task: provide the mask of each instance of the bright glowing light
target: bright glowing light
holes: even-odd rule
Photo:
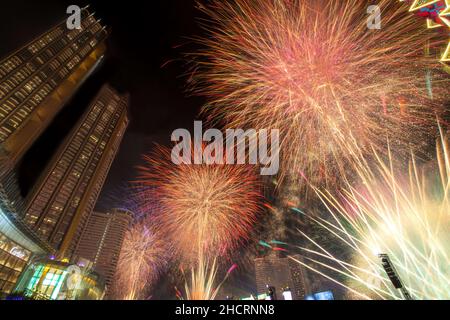
[[[353,254],[353,261],[342,261],[302,231],[299,232],[315,245],[316,250],[301,248],[313,256],[307,259],[319,265],[323,270],[311,268],[308,263],[298,262],[347,288],[361,298],[372,299],[402,299],[401,293],[394,289],[381,266],[376,253],[385,253],[389,255],[405,286],[414,299],[448,300],[450,296],[450,274],[449,270],[450,260],[450,206],[449,202],[450,172],[450,155],[446,139],[442,138],[437,149],[437,165],[433,167],[429,165],[421,169],[413,156],[408,172],[399,173],[393,168],[392,161],[386,162],[379,157],[375,169],[362,158],[354,164],[354,173],[360,177],[364,187],[355,187],[349,184],[336,198],[330,191],[323,192],[315,189],[333,218],[331,222],[325,219],[309,217],[342,242]],[[337,272],[346,278],[346,282],[341,282],[329,274]]]
[[[140,168],[140,183],[152,188],[159,202],[160,210],[158,220],[165,237],[174,247],[178,255],[184,263],[197,262],[200,254],[205,256],[205,260],[225,255],[232,249],[237,247],[243,240],[248,239],[253,227],[260,204],[261,196],[259,183],[253,167],[245,165],[176,165],[172,163],[170,149],[161,147],[151,156],[143,157],[147,164]]]
[[[211,263],[208,262],[203,255],[200,255],[198,259],[198,264],[192,267],[191,270],[190,281],[186,281],[185,284],[186,298],[180,297],[181,299],[192,300],[215,300],[222,286],[231,274],[238,266],[233,265],[228,271],[223,280],[219,283],[217,283],[217,274],[218,270],[217,259],[212,259]]]
[[[147,219],[135,225],[126,233],[119,259],[115,292],[117,298],[127,300],[138,300],[146,298],[146,292],[149,288],[158,278],[161,272],[165,267],[169,256],[166,244],[160,235],[155,225],[154,225]]]
[[[339,183],[348,166],[349,156],[341,146],[339,140],[356,141],[363,152],[370,153],[372,145],[381,153],[387,136],[398,152],[407,158],[411,147],[419,149],[427,145],[438,110],[442,105],[439,100],[446,95],[448,89],[439,70],[441,66],[435,58],[424,56],[423,49],[427,43],[434,44],[431,33],[421,26],[402,3],[385,0],[376,2],[381,9],[383,27],[379,30],[368,30],[366,12],[369,1],[313,0],[271,1],[234,0],[230,1],[213,0],[199,7],[211,20],[205,27],[209,35],[199,41],[205,49],[189,56],[193,62],[192,74],[189,79],[195,92],[208,98],[208,105],[204,111],[210,121],[222,123],[231,128],[281,129],[281,178],[290,176],[294,179],[305,177],[316,185],[320,184],[330,186]],[[433,100],[429,98],[423,78],[426,70],[433,70]]]

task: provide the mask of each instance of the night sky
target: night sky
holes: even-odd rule
[[[136,173],[135,168],[140,161],[142,154],[150,151],[155,143],[169,144],[172,131],[178,128],[191,128],[203,103],[201,98],[189,96],[186,92],[186,69],[182,58],[183,54],[196,49],[191,37],[201,35],[202,31],[197,23],[201,13],[195,8],[195,2],[183,0],[157,1],[63,1],[59,0],[43,1],[27,1],[19,0],[2,4],[0,35],[2,42],[0,49],[1,58],[36,37],[67,17],[66,11],[67,5],[76,4],[82,7],[90,3],[90,8],[109,30],[108,49],[106,61],[91,78],[87,81],[40,139],[24,158],[19,171],[21,188],[25,196],[43,169],[64,137],[70,130],[102,85],[107,82],[120,91],[130,93],[131,98],[130,111],[131,122],[102,193],[98,206],[102,209],[109,209],[104,204],[111,194],[117,194],[118,187],[128,181],[132,180]]]

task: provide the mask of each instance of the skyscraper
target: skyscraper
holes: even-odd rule
[[[0,60],[0,298],[10,293],[22,271],[33,255],[44,255],[52,251],[52,247],[42,239],[20,219],[24,211],[24,202],[18,186],[15,168],[25,153],[46,128],[83,82],[101,61],[106,49],[105,41],[107,33],[86,7],[82,12],[82,29],[70,30],[66,28],[66,21],[62,22],[26,45]]]
[[[281,300],[283,297],[283,293],[284,289],[289,288],[291,291],[294,300],[303,300],[307,289],[307,280],[301,266],[297,263],[288,258],[282,258],[275,254],[262,258],[255,258],[255,264],[257,293],[260,294],[267,292],[267,286],[275,288],[276,299]],[[301,256],[294,256],[295,259],[301,259]]]
[[[129,122],[127,113],[128,95],[121,96],[106,84],[100,91],[91,104],[88,109],[56,153],[27,199],[26,213],[24,217],[25,222],[43,238],[59,251],[61,256],[70,256],[93,209]]]
[[[290,288],[292,292],[293,298],[297,300],[303,300],[308,293],[310,293],[311,288],[310,287],[308,278],[307,271],[302,265],[295,261],[291,259],[287,259],[288,267],[289,265],[290,274],[292,281],[292,287]],[[303,261],[303,258],[299,255],[295,255],[291,257],[298,261]]]
[[[24,153],[48,125],[81,84],[101,60],[105,52],[106,31],[87,9],[82,9],[82,29],[68,30],[65,20],[47,32],[7,57],[0,62],[0,141],[2,157],[2,172],[7,171],[13,167]]]
[[[74,255],[92,261],[93,267],[98,273],[104,277],[108,290],[111,286],[116,269],[125,233],[132,219],[133,215],[130,211],[119,209],[114,209],[109,213],[93,212],[89,218],[87,223],[83,230],[79,240],[74,249]]]

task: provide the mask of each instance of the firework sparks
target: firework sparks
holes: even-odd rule
[[[161,146],[154,156],[144,157],[148,164],[140,168],[141,174],[139,182],[153,188],[160,205],[159,221],[167,239],[174,247],[181,259],[186,263],[197,261],[200,254],[205,255],[208,262],[211,257],[224,255],[248,238],[254,224],[259,207],[259,201],[261,197],[259,182],[251,167],[243,165],[176,165],[172,163],[170,150]]]
[[[217,259],[212,259],[212,263],[210,263],[201,255],[196,266],[191,268],[191,276],[190,281],[185,283],[186,300],[196,300],[198,301],[215,300],[222,286],[237,267],[235,264],[228,270],[224,278],[220,283],[216,284],[217,273],[218,271]],[[179,299],[184,299],[181,295]]]
[[[147,219],[135,225],[126,233],[119,259],[118,265],[116,290],[121,299],[130,300],[136,300],[145,298],[145,291],[155,282],[167,263],[168,255],[166,245],[153,225]]]
[[[317,192],[333,218],[332,222],[324,219],[309,217],[338,239],[353,252],[353,261],[343,261],[309,237],[306,233],[300,231],[318,250],[313,250],[302,247],[303,250],[314,256],[308,259],[327,271],[313,270],[349,289],[360,297],[382,299],[402,299],[401,293],[394,289],[381,266],[378,254],[389,254],[406,288],[415,299],[450,299],[449,249],[450,235],[450,208],[449,204],[450,156],[446,140],[442,139],[438,146],[438,170],[431,170],[430,166],[420,170],[413,159],[405,179],[393,169],[392,161],[385,162],[378,158],[378,164],[374,170],[362,160],[355,164],[355,170],[362,180],[365,187],[358,188],[348,185],[339,198],[334,197],[330,192]],[[330,276],[333,271],[344,277],[347,281],[341,282]],[[307,268],[312,269],[308,263],[299,262]]]
[[[445,79],[439,72],[440,65],[434,58],[424,56],[423,49],[426,44],[434,45],[429,33],[406,12],[408,8],[397,2],[384,0],[377,3],[381,10],[383,27],[379,30],[369,30],[367,26],[367,1],[311,0],[263,0],[259,1],[245,0],[221,1],[217,0],[198,7],[209,17],[210,25],[204,26],[209,36],[198,40],[206,49],[190,56],[194,62],[191,80],[194,92],[208,97],[209,103],[205,111],[211,121],[224,123],[230,127],[272,128],[281,130],[281,154],[282,158],[281,179],[305,176],[315,184],[334,185],[344,170],[347,156],[340,146],[339,139],[358,141],[359,148],[368,152],[372,145],[381,151],[387,136],[398,152],[407,155],[412,145],[418,149],[427,145],[429,132],[446,90]],[[432,101],[428,96],[424,79],[427,69],[435,75]]]

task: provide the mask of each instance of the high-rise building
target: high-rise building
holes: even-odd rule
[[[93,209],[129,122],[127,110],[128,102],[128,95],[120,95],[110,87],[105,85],[94,99],[85,113],[56,153],[27,199],[27,206],[24,221],[44,239],[59,251],[61,257],[70,256]]]
[[[288,258],[282,258],[275,254],[262,258],[256,258],[255,263],[256,279],[257,293],[260,294],[266,293],[268,287],[275,288],[275,298],[279,300],[283,300],[283,293],[288,287],[291,291],[293,300],[303,300],[305,296],[307,281],[304,273],[300,265],[294,261]],[[298,255],[293,258],[302,259]]]
[[[0,140],[3,172],[11,169],[31,145],[49,124],[64,105],[101,60],[105,52],[106,46],[104,41],[108,33],[87,9],[82,9],[82,29],[68,30],[65,20],[36,39],[11,54],[0,62]]]
[[[11,293],[20,275],[30,260],[35,255],[42,255],[46,254],[48,249],[37,238],[32,235],[32,232],[23,232],[20,227],[0,208],[0,300]]]
[[[52,252],[52,247],[20,219],[24,212],[24,202],[18,186],[15,168],[25,153],[46,128],[83,82],[101,61],[106,49],[105,40],[108,33],[85,7],[82,11],[82,28],[74,30],[67,29],[65,20],[24,46],[0,60],[0,299],[10,293],[21,272],[33,256],[46,254]]]
[[[93,263],[93,267],[98,273],[104,277],[108,289],[111,287],[116,270],[117,265],[125,234],[128,227],[131,222],[133,215],[130,211],[121,209],[114,209],[109,213],[93,212],[90,216],[86,225],[83,230],[79,240],[74,249],[74,256],[80,257],[88,260]]]
[[[289,266],[290,274],[292,281],[292,287],[290,287],[291,291],[292,291],[292,295],[295,300],[303,300],[311,290],[309,283],[307,272],[303,266],[296,261],[303,261],[303,258],[299,255],[295,255],[291,257],[294,259],[286,259]]]

